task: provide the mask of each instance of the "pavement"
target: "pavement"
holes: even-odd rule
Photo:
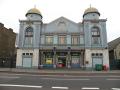
[[[115,70],[101,71],[86,70],[76,69],[24,69],[10,68],[0,68],[0,72],[15,73],[21,73],[34,74],[49,75],[89,75],[100,74],[98,75],[105,74],[103,75],[107,74],[111,74],[114,75],[112,74],[117,75],[115,74],[119,75],[120,75],[120,70]]]

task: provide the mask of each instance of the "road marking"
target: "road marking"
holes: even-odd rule
[[[38,88],[42,88],[42,86],[37,86],[25,85],[18,85],[6,84],[0,84],[0,86],[2,86],[7,87],[5,86],[12,87],[25,87]]]
[[[115,78],[117,79],[111,78],[106,80],[120,80],[120,79]]]
[[[84,87],[82,88],[83,90],[87,89],[94,90],[98,90],[100,88],[92,87]]]
[[[54,89],[70,89],[67,87],[51,87]]]
[[[111,88],[114,90],[120,90],[120,88]]]
[[[120,75],[103,75],[105,76],[101,75],[102,76],[97,75],[99,76],[95,75],[90,76],[88,75],[82,76],[70,75],[66,75],[62,73],[64,75],[41,75],[29,74],[13,74],[9,73],[11,74],[7,73],[1,73],[3,74],[7,75],[5,74],[10,75],[23,76],[36,76],[34,77],[39,76],[37,77],[41,76],[45,76],[48,77],[46,76],[55,77],[53,76],[60,77],[120,77]],[[69,74],[69,73],[68,72],[68,74]]]
[[[42,79],[55,80],[71,80],[69,81],[74,80],[91,80],[89,79],[71,79],[59,78],[60,79],[56,78],[40,78]]]
[[[16,77],[4,76],[0,76],[0,78],[19,78],[21,77]]]

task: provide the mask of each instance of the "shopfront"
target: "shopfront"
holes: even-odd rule
[[[72,68],[76,68],[80,67],[80,52],[71,52],[71,56],[72,57],[71,60],[72,58],[71,62],[72,60],[71,65]]]
[[[55,60],[58,60],[57,63],[56,63],[58,68],[63,68],[67,66],[67,59],[66,61],[67,56],[67,52],[57,52],[57,59]]]
[[[45,60],[43,64],[43,67],[50,68],[51,67],[52,69],[53,65],[53,52],[44,52],[43,56],[44,54],[44,59],[42,60]]]
[[[80,68],[83,63],[81,62],[83,62],[81,58],[82,56],[81,57],[81,52],[71,52],[73,51],[70,52],[66,51],[62,52],[60,51],[56,51],[55,53],[52,51],[43,51],[42,55],[41,53],[41,58],[40,65],[42,65],[44,69],[45,68],[47,67],[48,68]]]

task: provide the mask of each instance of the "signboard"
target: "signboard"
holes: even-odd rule
[[[74,52],[70,53],[73,55],[71,56],[80,56],[80,53]]]

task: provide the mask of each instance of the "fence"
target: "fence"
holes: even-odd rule
[[[120,60],[110,60],[110,69],[113,70],[120,70]]]

